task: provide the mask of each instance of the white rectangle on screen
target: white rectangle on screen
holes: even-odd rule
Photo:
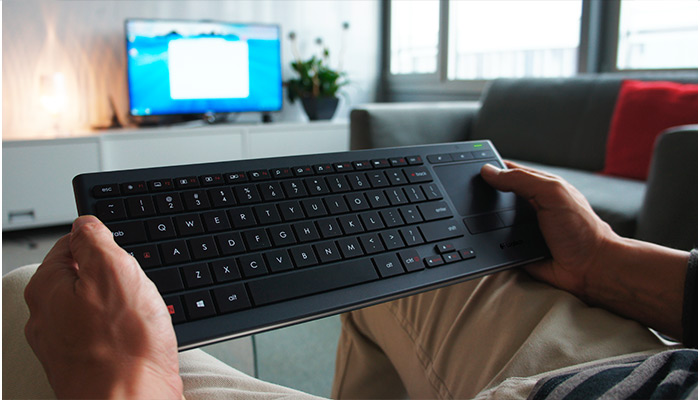
[[[196,39],[178,39],[170,41],[168,45],[168,57],[170,80],[170,91],[172,99],[203,99],[244,98],[249,96],[249,73],[248,46],[245,41],[230,41],[214,38],[200,38]]]

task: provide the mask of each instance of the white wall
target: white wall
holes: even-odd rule
[[[379,73],[379,33],[380,7],[379,0],[328,1],[312,0],[266,0],[226,1],[183,0],[177,1],[78,0],[70,1],[45,0],[5,0],[2,4],[2,39],[3,139],[43,138],[56,136],[55,122],[66,135],[88,129],[92,126],[107,125],[111,117],[108,97],[113,97],[122,122],[128,110],[123,24],[125,18],[157,18],[210,19],[237,22],[279,23],[283,34],[282,45],[283,80],[293,77],[289,64],[293,58],[287,34],[291,31],[297,32],[301,54],[305,59],[319,49],[314,43],[315,37],[322,37],[331,50],[331,65],[337,66],[343,21],[350,22],[343,65],[352,83],[346,90],[350,101],[342,101],[335,118],[347,118],[351,105],[373,101]],[[40,76],[51,75],[58,71],[64,75],[68,97],[64,110],[57,121],[40,105]],[[285,99],[284,111],[272,116],[276,120],[306,120],[300,103],[288,104]],[[245,115],[243,119],[259,119],[258,115]]]

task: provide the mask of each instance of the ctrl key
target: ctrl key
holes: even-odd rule
[[[183,295],[186,310],[190,320],[194,320],[212,316],[216,314],[212,299],[208,290],[204,290],[196,292],[190,293]]]
[[[172,323],[175,324],[181,323],[186,321],[186,319],[182,305],[180,296],[170,296],[162,297],[165,303],[172,319]]]

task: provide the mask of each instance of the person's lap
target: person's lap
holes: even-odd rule
[[[403,397],[458,398],[473,397],[481,390],[493,387],[510,377],[527,377],[551,370],[598,359],[647,350],[663,350],[663,345],[645,327],[602,310],[588,307],[567,293],[533,281],[523,272],[510,271],[345,314],[339,346],[333,396],[355,398]],[[54,397],[41,366],[26,343],[23,332],[28,313],[23,297],[23,290],[36,266],[14,271],[3,279],[3,397],[22,398]],[[196,350],[180,353],[180,373],[183,379],[186,398],[252,398],[307,397],[304,393],[258,380],[239,372],[201,351]]]

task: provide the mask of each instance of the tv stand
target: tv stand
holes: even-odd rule
[[[186,115],[176,115],[154,116],[131,117],[132,121],[139,127],[165,127],[197,120],[202,118],[202,115],[198,114],[188,114]]]

